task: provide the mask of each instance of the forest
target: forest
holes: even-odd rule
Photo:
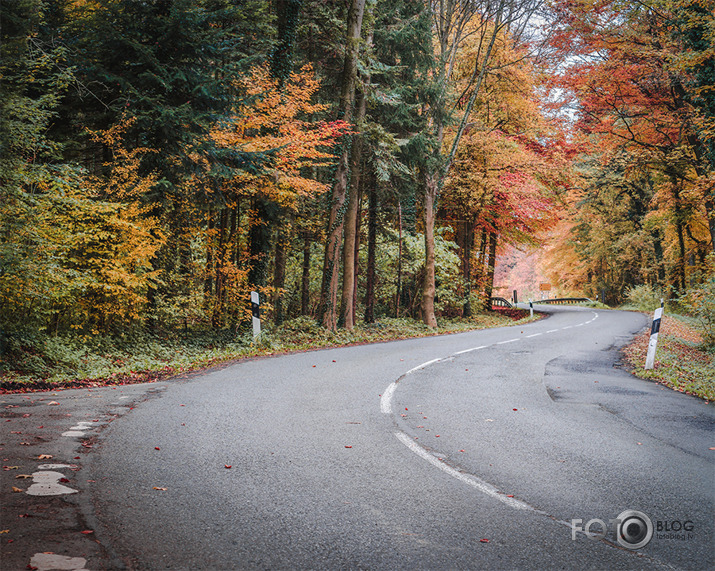
[[[260,292],[262,319],[273,326],[309,319],[331,332],[389,317],[408,318],[437,329],[442,320],[489,312],[496,287],[518,288],[494,279],[498,258],[510,252],[535,253],[539,276],[553,284],[554,294],[586,296],[617,306],[636,290],[679,302],[711,316],[710,335],[715,335],[715,22],[712,0],[17,0],[2,3],[0,21],[0,348],[5,354],[39,339],[211,334],[237,337],[251,328],[250,291]],[[521,299],[538,292],[519,283]]]

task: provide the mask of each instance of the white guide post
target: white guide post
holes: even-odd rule
[[[657,340],[663,313],[664,302],[661,298],[661,307],[656,309],[654,314],[647,354],[645,366],[645,370],[653,369],[657,344]]]
[[[252,291],[251,294],[252,321],[253,327],[253,336],[254,342],[260,335],[261,331],[260,316],[259,295],[257,291]]]

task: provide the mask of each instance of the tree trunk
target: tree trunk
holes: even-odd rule
[[[402,263],[403,241],[402,214],[401,202],[398,202],[398,251],[397,274],[397,278],[395,298],[395,315],[398,319],[400,315],[401,290],[402,288]]]
[[[372,176],[369,184],[368,229],[368,252],[366,276],[365,311],[364,321],[367,323],[374,323],[375,319],[374,313],[375,291],[376,265],[376,245],[377,223],[377,191],[374,178]]]
[[[350,136],[345,136],[333,187],[324,262],[323,279],[321,290],[321,311],[323,325],[330,330],[335,330],[337,326],[337,303],[339,279],[339,259],[345,203],[347,199],[350,144]],[[357,70],[358,50],[365,4],[365,0],[352,0],[348,18],[346,38],[346,50],[343,72],[340,105],[340,118],[350,123],[352,116]]]
[[[311,237],[309,232],[305,231],[304,234],[303,255],[302,268],[301,291],[301,315],[309,315],[310,283],[311,250]]]
[[[473,242],[474,224],[470,221],[465,220],[464,225],[464,239],[462,251],[462,268],[465,287],[464,295],[465,299],[463,306],[463,317],[467,318],[472,316],[471,297],[472,280],[471,277],[471,261]]]
[[[265,286],[267,282],[268,270],[268,262],[271,246],[271,229],[273,218],[270,214],[271,206],[272,206],[266,198],[262,196],[256,196],[253,202],[249,234],[251,264],[249,274],[249,282],[252,287],[258,287]]]
[[[438,326],[435,315],[434,302],[436,292],[435,271],[435,249],[434,234],[436,213],[435,208],[435,202],[437,198],[438,182],[436,174],[430,174],[426,176],[425,185],[424,208],[425,238],[425,269],[420,310],[423,322],[429,327],[434,328]]]
[[[352,149],[350,177],[350,187],[348,204],[345,216],[343,246],[343,277],[340,321],[345,328],[351,331],[354,327],[354,308],[355,274],[357,218],[359,207],[359,190],[361,174],[362,150],[363,146],[361,136],[356,135]],[[356,116],[356,123],[359,127],[364,121],[366,109],[366,98],[361,95]]]
[[[213,213],[210,209],[207,215],[208,219],[206,247],[206,261],[204,277],[204,305],[206,312],[209,309],[211,296],[213,292],[213,277],[214,235],[214,222]]]
[[[487,272],[486,292],[487,307],[491,309],[491,300],[494,284],[494,278],[496,258],[497,240],[497,232],[491,232],[489,238],[489,256]]]
[[[285,226],[280,226],[276,237],[273,284],[274,290],[274,298],[273,302],[274,312],[274,323],[281,324],[284,320],[283,297],[283,290],[285,287],[285,272],[287,253],[286,245],[288,232],[286,230]]]
[[[711,249],[715,254],[715,190],[709,190],[707,197],[705,201],[705,205],[706,215],[708,219],[708,225],[710,234],[711,242]]]

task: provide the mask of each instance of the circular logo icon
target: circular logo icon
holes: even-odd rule
[[[649,517],[645,514],[639,511],[633,510],[626,510],[618,516],[619,523],[616,532],[618,543],[624,547],[633,550],[639,549],[647,545],[650,541],[653,535],[653,525]]]

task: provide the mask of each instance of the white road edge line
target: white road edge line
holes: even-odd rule
[[[489,347],[487,346],[481,346],[477,347],[471,348],[456,352],[452,355],[457,355],[466,353],[482,349]]]
[[[411,369],[404,374],[408,375],[416,371],[442,360],[442,358],[438,358],[431,360],[421,364]]]
[[[515,342],[520,340],[518,338],[514,338],[514,339],[507,340],[495,343],[498,345],[510,343]]]
[[[397,382],[392,382],[386,389],[381,396],[380,407],[381,412],[389,415],[392,411],[391,402],[392,395],[397,387]]]
[[[507,496],[499,492],[496,488],[474,476],[462,473],[441,461],[414,442],[405,434],[401,432],[396,432],[395,436],[399,440],[411,451],[449,475],[467,484],[486,495],[498,500],[515,509],[532,511],[536,511],[531,506],[519,500]]]
[[[531,338],[542,335],[544,333],[537,333],[530,335],[526,336],[526,338]]]

